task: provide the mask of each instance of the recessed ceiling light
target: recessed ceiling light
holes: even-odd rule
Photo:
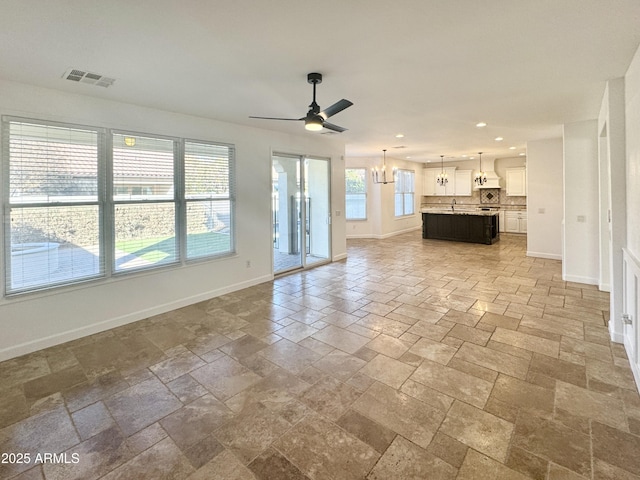
[[[466,155],[462,155],[462,158],[466,158],[469,156]]]
[[[426,163],[430,163],[431,161],[432,160],[427,160]]]
[[[480,128],[485,127],[488,125],[484,122],[480,122],[476,124],[476,127]]]
[[[521,156],[525,156],[527,154],[523,153],[518,154]]]
[[[405,158],[410,159],[411,159],[411,156],[408,156]]]
[[[503,141],[503,137],[497,137],[496,136],[495,141]]]
[[[404,136],[404,134],[400,133],[399,133],[394,136],[397,138],[403,138]]]
[[[514,146],[509,147],[510,150],[514,150],[517,148]]]

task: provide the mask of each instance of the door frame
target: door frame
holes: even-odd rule
[[[275,150],[271,152],[271,167],[270,172],[271,194],[273,194],[273,180],[272,173],[274,157],[281,157],[298,160],[300,175],[300,194],[301,214],[300,225],[303,227],[298,230],[298,239],[300,247],[300,265],[275,272],[275,258],[273,244],[273,238],[270,239],[271,245],[271,269],[272,273],[275,277],[298,271],[305,270],[321,265],[331,263],[332,259],[332,220],[331,216],[332,208],[331,182],[332,178],[332,166],[331,157],[318,155],[295,153],[287,153]],[[328,229],[327,233],[328,251],[327,258],[308,265],[306,256],[310,253],[307,250],[306,234],[307,214],[307,196],[305,190],[306,175],[305,168],[305,161],[309,159],[326,161],[328,178],[327,185],[328,216],[327,221]],[[274,205],[273,200],[271,203],[271,231],[273,231]]]

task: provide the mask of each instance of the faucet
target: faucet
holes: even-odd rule
[[[453,200],[452,198],[451,207],[452,211],[454,211],[454,205],[456,205],[456,202],[457,204],[455,197]]]

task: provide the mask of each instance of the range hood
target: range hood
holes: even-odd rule
[[[494,170],[495,159],[483,159],[483,163],[486,176],[487,180],[483,185],[479,186],[474,184],[474,189],[493,189],[500,188],[500,177],[498,177]],[[474,171],[474,179],[477,171]]]

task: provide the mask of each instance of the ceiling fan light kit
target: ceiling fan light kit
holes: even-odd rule
[[[343,99],[321,111],[319,106],[316,101],[316,85],[322,82],[322,74],[318,73],[309,73],[307,76],[307,82],[313,85],[313,98],[312,102],[309,106],[309,110],[305,116],[300,118],[290,118],[268,117],[251,116],[248,118],[272,120],[295,121],[305,121],[305,130],[314,131],[319,131],[324,128],[335,132],[340,133],[348,129],[330,123],[325,120],[353,105],[351,101]]]

